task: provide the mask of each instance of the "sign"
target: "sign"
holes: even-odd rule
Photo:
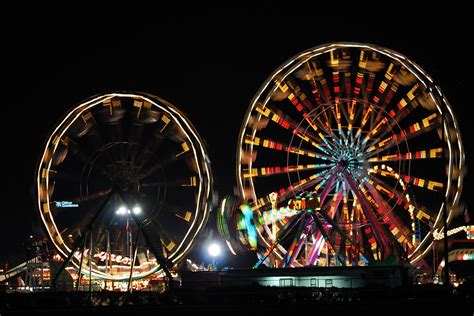
[[[55,204],[56,202],[56,207],[62,208],[73,207],[79,207],[79,205],[74,203],[70,201],[56,201]]]
[[[94,254],[93,257],[98,259],[103,262],[109,257],[109,260],[113,262],[125,265],[130,265],[131,261],[131,258],[124,256],[113,254],[108,255],[107,252],[103,251]],[[84,249],[83,256],[87,258],[89,255],[89,249]],[[76,259],[81,257],[81,255],[80,251],[76,251],[75,254]]]

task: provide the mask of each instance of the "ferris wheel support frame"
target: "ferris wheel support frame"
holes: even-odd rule
[[[113,195],[113,189],[104,200],[97,211],[87,225],[84,232],[79,239],[77,239],[65,261],[64,260],[57,272],[52,281],[52,288],[54,292],[56,289],[57,281],[71,261],[76,251],[81,244],[84,250],[86,235],[92,230],[94,224],[101,213]],[[78,280],[79,282],[82,266],[83,254],[83,250],[81,253],[81,262],[79,270],[79,275]]]
[[[89,222],[86,227],[84,233],[76,242],[73,246],[67,258],[61,265],[52,282],[52,288],[54,292],[56,289],[57,281],[71,261],[77,249],[82,246],[81,256],[78,275],[78,283],[81,278],[85,244],[86,237],[89,235],[97,219],[102,212],[109,201],[116,191],[112,190],[101,204],[99,209],[94,216]],[[156,257],[167,277],[167,281],[166,283],[167,289],[172,290],[173,286],[172,277],[168,261],[164,257],[162,253],[163,245],[159,243],[161,250],[156,248],[152,238],[148,233],[145,222],[137,217],[137,215],[132,213],[132,217],[139,229],[137,238],[138,238],[140,230],[144,236],[147,243]],[[130,199],[122,192],[119,189],[117,194],[122,198],[125,205],[129,209],[131,209]],[[133,270],[136,256],[135,256],[131,263],[131,270],[128,285],[128,292],[132,289],[131,285],[133,274]],[[136,243],[134,253],[138,252]],[[76,285],[76,291],[79,288],[77,283]]]
[[[172,283],[172,275],[170,271],[170,263],[163,255],[163,245],[161,242],[161,234],[162,233],[158,232],[159,242],[157,242],[152,238],[147,229],[147,224],[146,226],[145,220],[139,219],[137,215],[132,212],[131,215],[136,224],[139,228],[139,232],[141,231],[145,239],[146,243],[150,246],[152,251],[155,255],[167,277],[166,287],[171,291],[173,287]],[[118,190],[119,195],[123,201],[127,209],[132,209],[132,203],[130,201],[129,197],[125,195],[122,191]],[[133,267],[135,259],[133,259],[131,265],[131,269],[129,281],[129,291],[131,290],[130,286],[133,274]],[[157,244],[159,249],[156,248]],[[137,248],[137,242],[136,245]]]

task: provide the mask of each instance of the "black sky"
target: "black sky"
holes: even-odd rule
[[[311,47],[334,41],[352,41],[373,43],[398,51],[416,62],[428,72],[448,97],[458,117],[463,135],[468,165],[472,149],[468,108],[471,104],[469,96],[472,82],[468,81],[468,73],[472,71],[470,54],[463,42],[468,39],[468,20],[462,10],[440,8],[437,13],[415,12],[408,8],[371,10],[342,7],[280,7],[270,5],[254,8],[185,8],[184,4],[173,9],[147,8],[95,12],[92,8],[87,14],[71,9],[59,14],[44,8],[41,12],[25,13],[19,10],[6,13],[2,51],[2,131],[2,175],[0,235],[0,263],[22,253],[21,245],[35,225],[32,185],[35,165],[46,137],[61,116],[74,105],[95,94],[117,90],[149,92],[168,100],[186,113],[207,143],[217,189],[221,197],[233,192],[236,143],[243,115],[260,85],[279,65],[292,56]],[[208,227],[214,229],[212,220]]]

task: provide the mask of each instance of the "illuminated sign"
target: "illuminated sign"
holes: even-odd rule
[[[64,208],[69,207],[78,207],[79,205],[74,203],[70,201],[56,201],[55,204],[56,202],[56,207]]]
[[[320,206],[319,199],[307,199],[304,198],[300,199],[290,199],[288,203],[288,207],[292,210],[297,211],[303,210],[302,211],[309,209],[312,210],[320,210]]]
[[[108,257],[110,261],[117,263],[126,265],[130,265],[131,261],[132,260],[128,257],[114,254],[107,254],[107,252],[103,251],[102,252],[96,253],[92,257],[97,258],[104,263]],[[89,249],[84,249],[83,256],[87,258],[89,255]],[[80,251],[76,251],[75,254],[76,259],[81,257],[81,255]]]
[[[132,260],[128,257],[122,256],[120,255],[110,254],[110,260],[113,262],[119,263],[127,265],[130,265],[131,261]],[[102,251],[102,252],[94,254],[94,258],[98,258],[101,260],[99,261],[104,261],[107,259],[108,255],[106,252]]]

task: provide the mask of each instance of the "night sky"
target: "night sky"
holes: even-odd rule
[[[113,91],[142,91],[156,95],[174,104],[187,115],[207,144],[219,197],[232,193],[235,185],[235,156],[239,129],[247,107],[259,87],[272,72],[287,59],[308,48],[333,41],[351,41],[377,44],[402,53],[423,67],[444,91],[457,114],[464,140],[468,170],[472,151],[469,110],[472,81],[468,81],[468,73],[472,71],[471,56],[462,39],[467,33],[468,21],[461,12],[444,8],[439,16],[431,16],[423,11],[416,12],[405,10],[355,11],[351,8],[307,8],[268,6],[259,8],[218,8],[132,9],[83,14],[77,11],[62,14],[10,12],[2,32],[2,124],[2,175],[0,235],[0,263],[25,254],[21,244],[30,235],[39,233],[39,223],[35,215],[33,196],[34,169],[46,138],[60,117],[69,109],[94,94]],[[198,248],[216,226],[213,217],[192,253],[196,261],[205,260]],[[255,258],[251,256],[240,258],[228,258],[222,264],[244,266],[254,262]],[[470,207],[473,198],[465,194],[469,200],[464,201]],[[469,174],[464,191],[469,192]],[[442,16],[452,21],[444,24]]]

